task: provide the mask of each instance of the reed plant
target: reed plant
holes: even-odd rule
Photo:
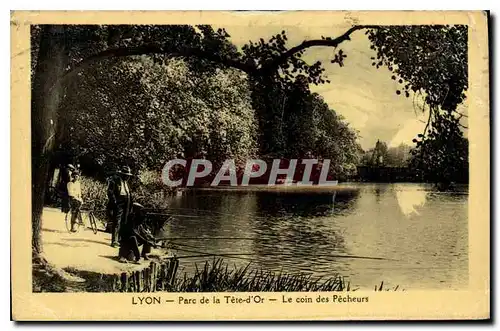
[[[282,272],[278,272],[266,271],[262,269],[251,269],[251,263],[243,267],[230,268],[221,258],[215,259],[211,262],[207,260],[201,269],[197,265],[193,274],[189,275],[185,273],[181,276],[176,277],[169,291],[176,292],[292,292],[315,291],[351,291],[350,285],[341,275],[335,275],[329,278],[315,277],[311,274],[301,273],[293,274]]]

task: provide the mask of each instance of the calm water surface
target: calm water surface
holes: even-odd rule
[[[277,271],[282,270],[293,273],[300,271],[326,277],[338,274],[348,276],[352,286],[363,288],[372,288],[383,280],[385,285],[411,289],[451,288],[458,289],[468,285],[468,198],[467,187],[461,189],[461,193],[442,193],[433,191],[430,186],[419,184],[342,184],[337,192],[317,192],[313,190],[296,193],[274,192],[230,192],[214,190],[190,191],[182,196],[170,198],[168,202],[175,219],[165,227],[165,233],[178,245],[177,256],[195,256],[209,253],[220,254],[245,254],[238,257],[224,257],[230,265],[245,266],[251,261],[253,267]],[[181,266],[188,272],[206,261],[206,257],[181,258]],[[244,239],[215,239],[219,237]]]

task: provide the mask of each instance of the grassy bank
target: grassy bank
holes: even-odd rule
[[[81,292],[85,291],[85,285],[86,280],[60,269],[55,268],[42,257],[37,256],[33,258],[32,269],[32,291],[36,293],[45,292]]]
[[[341,291],[350,290],[350,284],[345,282],[343,278],[339,275],[324,279],[320,278],[316,278],[309,274],[301,273],[293,274],[281,272],[272,272],[261,269],[251,269],[251,263],[244,267],[236,268],[231,268],[225,263],[223,259],[215,259],[211,262],[207,260],[201,268],[196,267],[195,272],[191,275],[184,273],[183,277],[177,277],[173,285],[171,290],[176,292],[280,292],[321,291]]]
[[[258,269],[251,269],[249,265],[239,268],[231,268],[221,259],[215,259],[211,261],[207,261],[193,273],[178,273],[167,291],[172,292],[284,292],[355,291],[359,288],[353,288],[341,275],[335,275],[329,278],[321,278],[302,273],[293,274],[281,272],[277,273]],[[39,261],[33,264],[33,292],[110,292],[105,280],[107,278],[100,274],[80,270],[57,270],[49,265],[46,261]],[[375,291],[387,291],[398,290],[400,287],[389,288],[382,283],[374,287]]]

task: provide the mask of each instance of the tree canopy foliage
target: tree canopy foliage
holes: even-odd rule
[[[65,124],[65,137],[61,142],[60,149],[95,161],[97,165],[108,167],[126,163],[138,170],[147,168],[159,170],[167,160],[174,158],[197,158],[222,159],[229,158],[244,159],[254,155],[256,127],[254,113],[251,107],[246,79],[234,70],[220,70],[209,75],[199,75],[188,68],[183,60],[173,60],[166,64],[154,62],[145,56],[121,61],[113,64],[103,63],[95,66],[74,80],[62,107]]]
[[[402,168],[408,166],[412,157],[411,151],[413,151],[412,147],[404,143],[394,147],[388,147],[386,142],[381,141],[377,141],[374,147],[369,149],[365,151],[361,151],[360,164],[364,166],[370,166],[374,167],[378,166],[391,167],[398,167]]]
[[[469,168],[468,151],[468,141],[465,137],[454,114],[447,111],[440,111],[444,114],[435,117],[431,127],[426,135],[420,134],[418,140],[414,139],[416,146],[412,152],[412,156],[410,166],[420,177],[423,180],[439,184],[442,189],[447,189],[454,182],[468,182],[468,172]]]
[[[468,87],[468,27],[463,25],[451,26],[429,25],[423,26],[399,26],[381,27],[367,30],[368,37],[372,43],[371,48],[375,50],[377,54],[376,58],[372,57],[372,65],[379,67],[385,65],[393,74],[391,78],[398,81],[406,97],[410,97],[410,91],[425,93],[425,101],[433,110],[437,108],[449,111],[455,111],[457,107],[466,98],[465,93]],[[401,94],[400,89],[395,92]]]
[[[209,26],[65,26],[64,46],[68,52],[67,69],[64,74],[66,92],[60,112],[59,149],[90,157],[100,164],[123,162],[140,167],[150,167],[170,157],[205,157],[215,159],[233,157],[242,160],[258,150],[261,155],[279,157],[329,157],[339,162],[339,173],[345,161],[352,170],[355,163],[355,134],[318,95],[313,95],[309,89],[309,83],[324,83],[320,61],[310,66],[300,58],[305,49],[291,53],[285,58],[279,57],[287,52],[285,31],[266,42],[262,39],[256,43],[249,42],[239,53],[224,29],[214,30]],[[270,70],[265,76],[254,72],[262,69]],[[33,31],[33,41],[39,36],[39,29]],[[145,54],[122,58],[122,55]],[[176,61],[171,57],[179,57],[183,60]],[[243,65],[233,65],[237,60]]]
[[[428,112],[428,120],[424,130],[413,141],[416,145],[412,153],[412,166],[424,179],[447,186],[449,182],[469,178],[463,173],[468,171],[468,144],[462,129],[467,128],[459,122],[464,115],[456,109],[465,100],[468,87],[468,27],[464,25],[427,25],[425,26],[393,26],[367,30],[368,37],[372,43],[371,49],[376,50],[377,56],[372,58],[372,65],[378,68],[383,65],[393,72],[392,79],[397,81],[402,87],[395,92],[410,97],[410,92],[422,94],[426,100],[422,112]]]
[[[420,155],[419,169],[428,173],[439,167],[445,169],[456,164],[455,150],[448,139],[464,145],[457,107],[466,97],[467,83],[467,26],[354,26],[338,36],[307,40],[297,45],[288,45],[285,31],[270,38],[248,43],[240,50],[232,44],[227,31],[206,25],[43,25],[32,27],[32,79],[33,239],[35,250],[39,250],[40,221],[49,167],[58,146],[94,158],[99,165],[125,159],[138,168],[154,166],[155,158],[177,155],[221,158],[229,156],[243,158],[254,153],[263,156],[285,157],[305,155],[334,158],[339,166],[338,173],[348,171],[356,161],[358,150],[354,131],[316,95],[311,93],[308,85],[328,82],[322,62],[309,64],[301,58],[305,50],[312,47],[333,47],[335,51],[331,62],[343,67],[349,56],[339,46],[356,31],[365,30],[377,55],[372,65],[386,66],[395,74],[391,77],[400,83],[406,97],[415,92],[424,95],[429,109],[429,123],[417,142],[415,155]]]

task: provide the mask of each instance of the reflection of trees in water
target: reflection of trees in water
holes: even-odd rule
[[[222,192],[199,192],[190,192],[179,199],[172,200],[169,206],[172,214],[176,215],[177,220],[171,225],[172,232],[177,237],[215,237],[219,236],[230,237],[252,236],[252,216],[255,215],[255,197],[251,194],[243,194],[233,193],[229,194]],[[219,245],[219,242],[213,241],[213,243],[205,240],[205,244],[210,243],[210,247],[215,247]]]
[[[274,219],[270,219],[266,225],[264,220],[256,220],[258,230],[260,234],[256,243],[258,246],[262,246],[265,250],[269,251],[270,249],[274,251],[279,248],[283,253],[299,256],[303,255],[326,254],[340,251],[344,251],[344,239],[336,229],[329,224],[325,224],[325,218],[308,218],[298,216],[292,217]],[[268,231],[274,227],[275,231]]]
[[[335,193],[333,192],[326,193],[322,192],[314,193],[287,193],[261,192],[257,193],[258,205],[257,207],[261,215],[273,217],[294,216],[310,217],[330,215],[334,212],[335,214],[340,213],[353,212],[352,207],[359,194],[359,190],[340,190]]]
[[[220,215],[217,213],[221,207],[226,205],[221,195],[211,194],[206,194],[203,192],[189,192],[178,199],[172,200],[169,206],[170,211],[177,220],[171,225],[172,231],[176,237],[204,237],[217,236],[220,231]]]
[[[380,203],[382,195],[383,195],[386,193],[388,185],[387,184],[383,184],[381,185],[375,184],[374,191],[375,199],[377,203]]]
[[[170,208],[172,213],[185,216],[179,217],[170,225],[172,237],[180,238],[185,237],[238,237],[255,238],[251,240],[230,241],[224,240],[187,240],[188,245],[198,246],[200,250],[217,253],[253,253],[257,263],[263,267],[273,269],[281,267],[287,268],[294,266],[299,269],[309,270],[316,264],[321,264],[328,254],[346,254],[344,238],[335,227],[335,217],[352,212],[359,191],[344,191],[337,192],[334,199],[333,193],[296,194],[296,193],[279,194],[271,192],[230,192],[232,193],[211,191],[189,193],[180,198],[171,199]]]
[[[447,191],[445,192],[439,191],[436,187],[432,186],[427,186],[428,192],[428,196],[427,194],[429,200],[438,200],[456,202],[461,202],[468,199],[469,192],[469,188],[467,184],[457,184],[454,190]]]
[[[359,194],[357,190],[339,191],[335,194],[315,193],[311,194],[303,193],[294,193],[280,194],[265,192],[257,194],[257,204],[259,212],[267,217],[255,219],[255,227],[259,239],[255,241],[253,250],[271,265],[275,264],[288,265],[298,267],[303,264],[305,268],[310,269],[313,264],[321,263],[321,255],[336,254],[346,254],[344,237],[335,227],[335,217],[352,211],[353,205]],[[276,254],[273,256],[264,256],[271,252]]]

